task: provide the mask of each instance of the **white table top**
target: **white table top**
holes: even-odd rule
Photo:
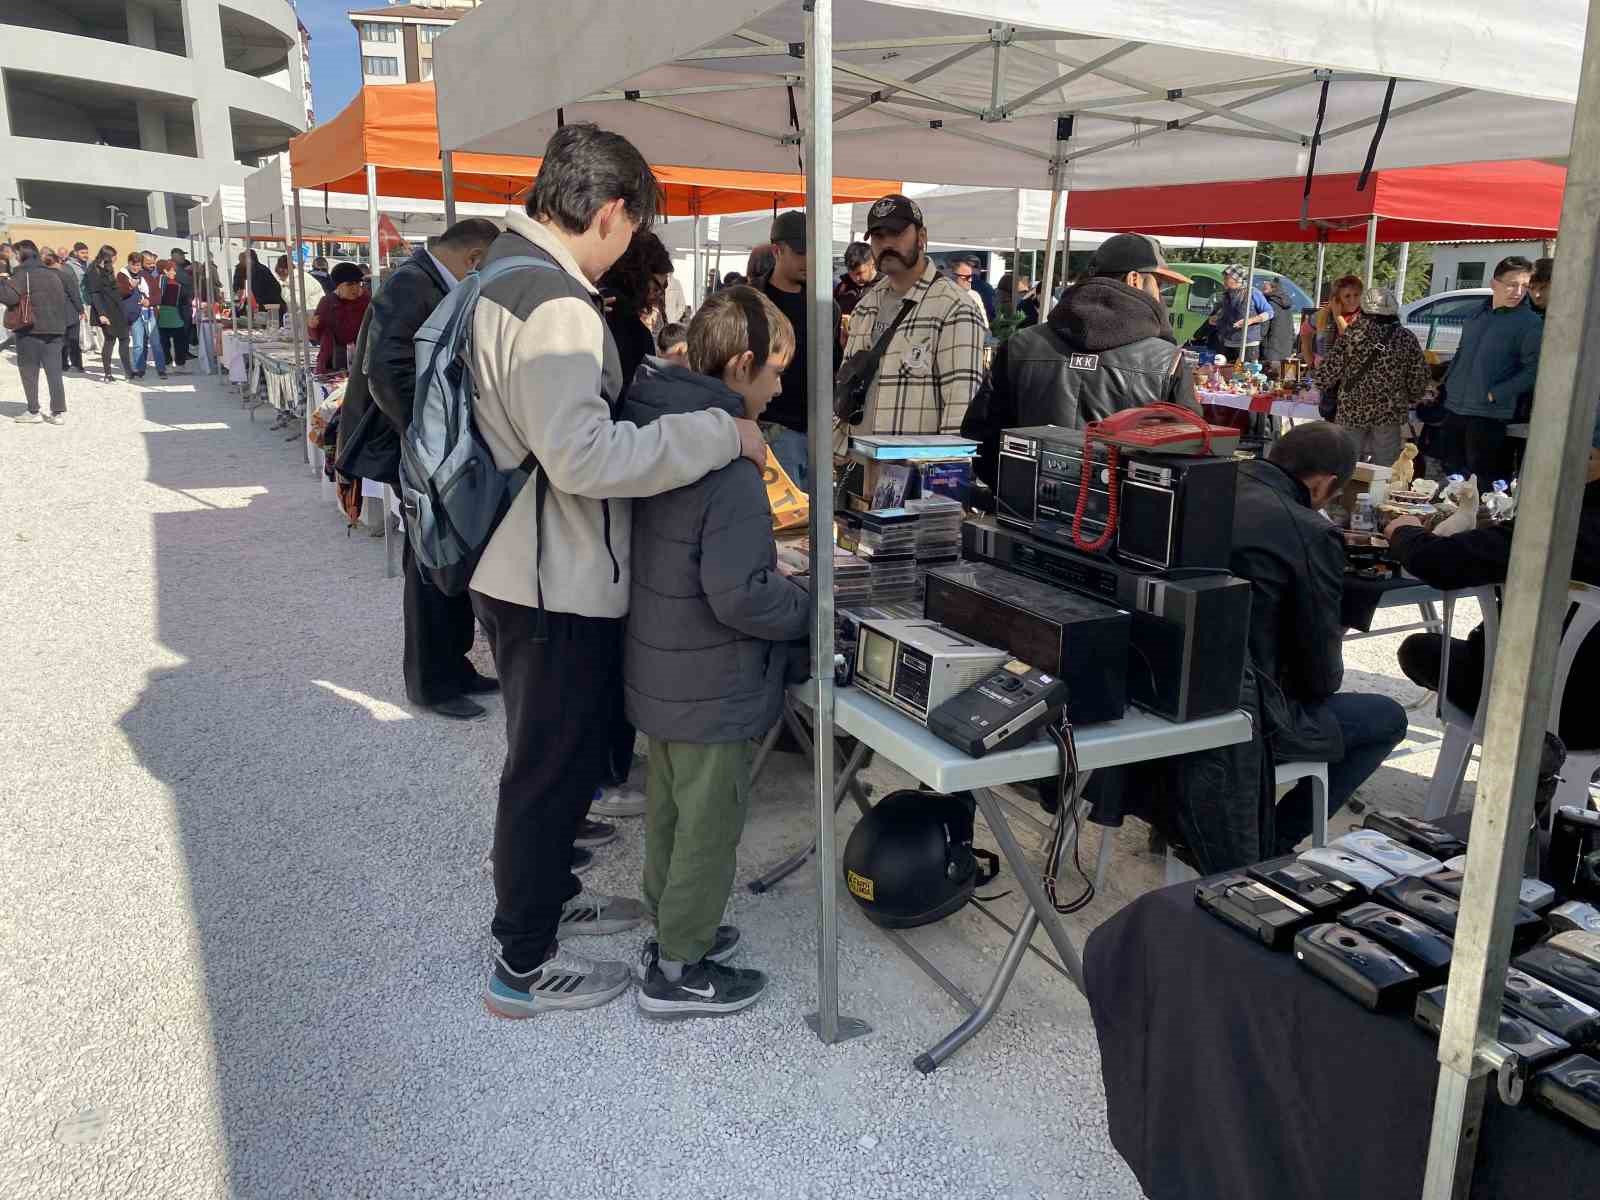
[[[890,706],[852,687],[835,691],[835,725],[855,737],[933,789],[945,793],[1055,776],[1060,770],[1060,751],[1048,738],[1018,748],[973,759]],[[1251,737],[1251,721],[1241,709],[1219,716],[1178,724],[1134,708],[1120,720],[1076,727],[1075,734],[1080,770],[1095,770],[1240,743]],[[810,682],[792,687],[790,696],[806,707],[812,707],[814,692]]]

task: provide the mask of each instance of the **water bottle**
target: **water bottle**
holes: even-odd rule
[[[1351,528],[1353,532],[1363,532],[1370,533],[1375,532],[1376,526],[1375,512],[1371,495],[1361,494],[1356,499],[1356,506],[1351,521]]]

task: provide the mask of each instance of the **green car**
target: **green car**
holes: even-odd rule
[[[1170,264],[1171,269],[1190,277],[1192,282],[1188,285],[1167,283],[1161,286],[1161,295],[1179,345],[1185,345],[1203,326],[1224,290],[1223,277],[1224,265],[1205,263],[1187,263],[1175,262]],[[1316,307],[1311,298],[1292,279],[1275,272],[1257,268],[1253,275],[1253,284],[1258,287],[1264,281],[1271,281],[1279,285],[1291,299],[1291,310],[1297,317],[1305,311]]]

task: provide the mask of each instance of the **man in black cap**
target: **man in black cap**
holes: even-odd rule
[[[858,428],[870,432],[900,434],[957,433],[982,379],[982,350],[985,338],[982,311],[954,281],[940,274],[926,253],[928,237],[919,205],[902,194],[891,194],[875,202],[868,211],[867,239],[877,261],[879,280],[861,299],[851,317],[844,359],[881,349],[868,390],[863,418]]]
[[[794,330],[795,351],[782,376],[782,391],[768,406],[762,428],[779,463],[797,486],[805,489],[809,478],[808,412],[809,408],[806,295],[807,267],[807,237],[805,213],[794,209],[774,217],[769,238],[776,256],[771,275],[751,278],[751,285],[764,293],[787,318]],[[834,365],[836,371],[842,359],[842,349],[835,338]],[[836,302],[831,330],[838,328],[840,317]]]
[[[1189,371],[1184,366],[1160,292],[1162,282],[1186,283],[1190,280],[1168,267],[1158,240],[1145,235],[1125,234],[1111,237],[1096,250],[1086,279],[1067,290],[1043,323],[1020,330],[1000,347],[961,431],[980,442],[978,476],[993,485],[1001,429],[1046,424],[1077,428],[1122,410],[1160,402],[1179,404],[1198,412]]]

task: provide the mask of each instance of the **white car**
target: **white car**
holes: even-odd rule
[[[1431,351],[1441,360],[1449,360],[1458,347],[1463,326],[1481,311],[1493,294],[1490,288],[1471,288],[1436,293],[1402,305],[1400,318],[1417,337],[1425,351]]]

